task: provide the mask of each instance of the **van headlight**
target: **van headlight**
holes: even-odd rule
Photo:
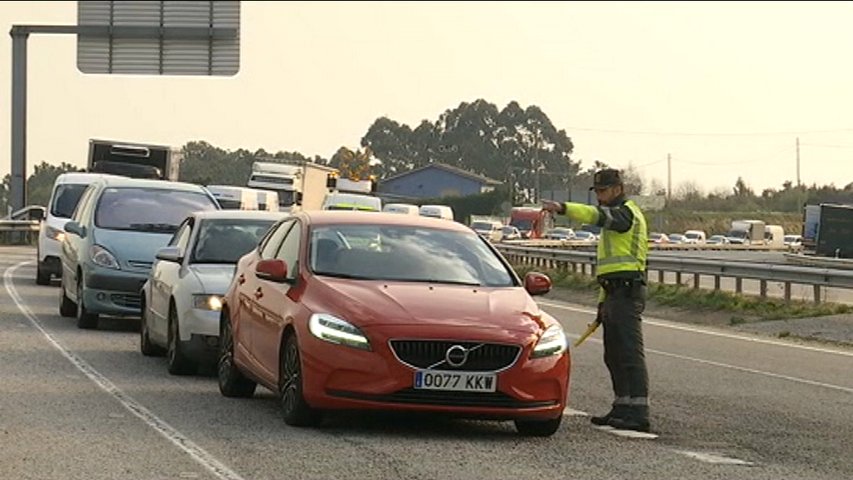
[[[309,320],[309,330],[315,337],[329,342],[348,346],[365,350],[371,350],[369,342],[365,335],[356,327],[344,320],[329,314],[312,314]]]
[[[96,244],[90,248],[90,257],[93,263],[99,266],[116,270],[120,269],[119,264],[114,255],[105,248]]]
[[[531,354],[531,358],[540,358],[555,355],[559,355],[563,353],[567,350],[568,346],[567,340],[564,332],[562,328],[559,324],[554,324],[545,331],[535,346]]]
[[[65,231],[49,226],[45,226],[45,234],[47,238],[61,242],[64,240],[65,235]]]

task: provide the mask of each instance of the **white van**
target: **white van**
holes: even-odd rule
[[[45,218],[40,228],[38,241],[37,256],[36,283],[40,285],[48,285],[52,277],[61,277],[60,252],[61,244],[65,237],[64,226],[70,219],[85,189],[97,179],[113,176],[106,173],[61,173],[56,179],[53,186]]]
[[[444,205],[424,205],[420,207],[419,213],[422,216],[444,219],[454,221],[454,214],[452,208],[448,206]]]
[[[772,247],[779,248],[784,247],[784,238],[785,236],[783,227],[779,225],[765,225],[765,231],[764,235],[765,245]]]
[[[689,244],[706,244],[706,234],[704,231],[696,230],[689,230],[684,233],[684,243]]]
[[[382,211],[382,203],[380,198],[368,195],[336,192],[327,193],[322,205],[322,210],[344,210],[367,211],[379,212]]]
[[[401,203],[392,203],[390,204],[386,204],[383,208],[383,212],[415,215],[419,215],[419,208],[417,205]]]
[[[279,211],[279,202],[277,192],[251,188],[226,185],[209,185],[207,188],[217,201],[222,209],[229,210],[248,210]]]

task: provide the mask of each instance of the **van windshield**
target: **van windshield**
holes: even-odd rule
[[[56,189],[50,211],[51,215],[58,218],[71,218],[81,197],[87,186],[86,184],[60,184]]]
[[[183,220],[192,212],[199,211],[216,210],[217,206],[212,198],[199,192],[144,188],[109,188],[104,191],[98,203],[95,215],[95,223],[97,227],[107,229],[169,233],[174,232]]]

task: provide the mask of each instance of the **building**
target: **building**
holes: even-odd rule
[[[492,191],[502,182],[452,166],[440,163],[432,163],[425,166],[392,176],[381,181],[378,186],[378,193],[383,196],[416,199],[421,199],[475,195]]]

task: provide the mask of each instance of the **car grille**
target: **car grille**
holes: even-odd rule
[[[484,371],[495,371],[505,369],[514,364],[521,350],[519,346],[513,345],[473,342],[462,342],[442,340],[391,340],[390,345],[398,359],[404,363],[415,368],[423,369],[433,367],[439,367],[443,370]],[[466,361],[461,365],[455,366],[448,364],[445,360],[448,349],[457,345],[464,347],[468,352]]]
[[[333,390],[326,392],[332,396],[385,403],[408,404],[461,407],[484,407],[517,409],[546,407],[555,405],[559,402],[553,400],[543,401],[520,401],[501,392],[484,393],[478,392],[451,392],[428,390],[420,390],[409,388],[385,395],[372,395],[353,392]]]
[[[135,268],[142,269],[150,270],[153,266],[153,262],[139,261],[131,260],[127,260],[127,264]]]
[[[110,298],[113,303],[120,306],[128,308],[141,309],[141,296],[134,294],[111,294]]]

